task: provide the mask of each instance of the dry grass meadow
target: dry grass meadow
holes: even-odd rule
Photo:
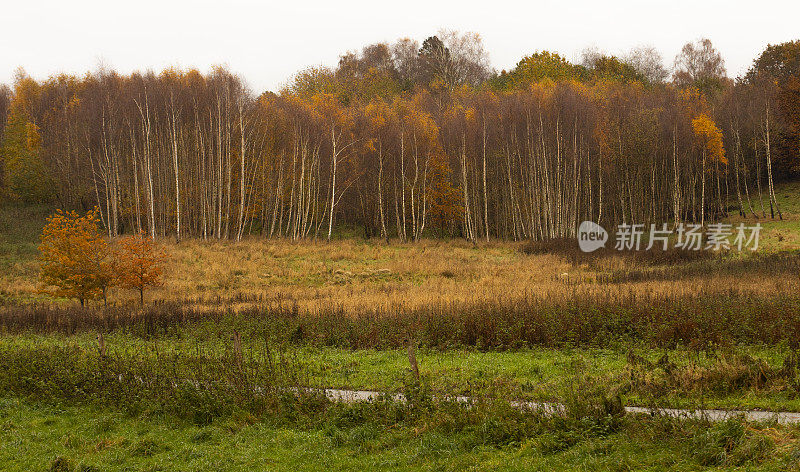
[[[792,263],[774,260],[774,254],[790,254],[800,247],[800,215],[797,206],[800,185],[782,186],[785,221],[745,219],[748,224],[763,223],[760,250],[755,254],[697,255],[673,252],[655,257],[641,257],[612,250],[590,256],[580,254],[573,240],[542,244],[503,242],[480,243],[475,246],[464,240],[425,240],[415,243],[372,241],[350,238],[330,242],[271,240],[250,236],[241,241],[163,240],[159,242],[169,256],[164,270],[164,285],[146,293],[147,300],[188,301],[199,306],[224,304],[235,308],[256,303],[280,304],[308,311],[335,306],[351,312],[399,306],[414,308],[445,302],[479,302],[522,298],[559,300],[597,294],[611,299],[634,294],[680,296],[701,293],[739,293],[769,296],[799,292],[800,276]],[[44,298],[39,292],[36,243],[47,209],[12,209],[3,211],[5,223],[0,238],[0,299],[27,301]],[[136,295],[116,288],[110,296],[114,303],[134,301]]]
[[[465,241],[425,241],[415,244],[384,244],[347,240],[330,243],[266,241],[253,238],[242,242],[215,242],[189,241],[169,246],[170,259],[165,272],[166,285],[151,292],[151,298],[170,300],[190,299],[200,304],[224,302],[245,304],[254,301],[295,305],[309,311],[333,305],[352,311],[397,306],[416,308],[438,303],[507,300],[524,297],[562,299],[583,295],[627,296],[631,294],[683,295],[734,291],[764,295],[796,292],[800,286],[800,275],[793,280],[784,270],[772,270],[767,266],[745,273],[735,270],[725,270],[725,264],[742,256],[732,255],[724,261],[712,258],[699,261],[651,264],[616,255],[593,261],[572,261],[569,254],[528,254],[524,243],[489,243],[474,247]],[[673,265],[694,266],[698,269],[676,279],[646,276]]]
[[[349,311],[399,306],[414,308],[445,302],[467,302],[503,300],[525,297],[558,300],[584,295],[604,295],[611,299],[632,294],[681,296],[701,293],[751,293],[765,296],[796,292],[800,286],[800,276],[793,278],[783,268],[754,262],[749,269],[736,270],[737,261],[744,265],[749,258],[738,254],[687,261],[644,261],[616,254],[594,260],[573,260],[574,253],[541,254],[547,247],[531,252],[525,243],[492,243],[475,246],[467,242],[426,240],[415,244],[385,244],[378,242],[343,240],[330,243],[270,241],[252,237],[240,242],[203,241],[161,242],[168,255],[164,273],[164,285],[146,293],[148,300],[187,301],[199,305],[244,305],[262,303],[296,306],[304,312],[335,305]],[[15,263],[0,279],[0,292],[13,299],[39,299],[36,258],[32,257]],[[135,301],[135,294],[115,288],[110,299],[120,302]],[[670,267],[679,273],[679,277],[669,276]]]

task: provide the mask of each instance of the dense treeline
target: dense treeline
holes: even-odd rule
[[[470,239],[542,239],[574,235],[578,222],[589,219],[604,224],[715,221],[732,211],[759,217],[781,217],[772,182],[797,175],[800,170],[800,41],[767,47],[744,78],[726,79],[723,60],[707,39],[686,45],[676,59],[671,82],[656,51],[641,47],[622,59],[587,50],[581,64],[572,64],[554,53],[542,52],[523,58],[512,71],[492,72],[478,35],[446,33],[426,39],[422,46],[411,40],[367,46],[360,52],[343,55],[337,67],[302,70],[282,92],[254,95],[240,78],[219,67],[204,75],[195,70],[123,75],[104,70],[81,77],[61,75],[40,83],[20,72],[12,90],[0,87],[0,118],[6,123],[1,142],[3,199],[27,202],[55,201],[62,208],[88,209],[98,205],[108,235],[144,231],[153,236],[240,238],[246,234],[293,238],[326,237],[343,225],[361,227],[367,236],[416,240],[424,234],[458,235]]]

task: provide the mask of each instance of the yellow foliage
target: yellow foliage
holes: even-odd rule
[[[162,282],[161,277],[163,271],[161,265],[166,256],[163,252],[156,251],[153,241],[141,234],[123,238],[120,242],[120,249],[117,255],[118,262],[117,267],[119,275],[120,286],[138,291],[142,305],[143,303],[143,293],[146,288],[160,286]]]
[[[115,277],[107,241],[103,237],[98,228],[99,216],[98,207],[82,216],[73,211],[69,212],[58,211],[47,219],[47,223],[43,231],[39,248],[41,265],[40,272],[40,279],[46,290],[55,296],[79,299],[82,304],[87,300],[95,299],[106,293],[107,288],[113,284]]]
[[[29,150],[34,151],[38,150],[41,143],[41,138],[39,134],[39,127],[29,121],[26,125],[26,144]]]
[[[707,114],[700,114],[692,120],[692,128],[696,139],[706,153],[709,159],[713,162],[718,162],[727,165],[727,158],[725,154],[721,130],[716,125],[712,119]]]

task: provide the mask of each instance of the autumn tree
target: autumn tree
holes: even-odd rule
[[[59,210],[48,218],[41,237],[40,252],[40,278],[45,290],[55,296],[78,299],[83,307],[86,301],[102,297],[107,304],[107,291],[116,281],[111,253],[107,242],[99,228],[99,209],[95,208],[82,216],[74,211],[66,212]]]
[[[481,37],[475,33],[469,33],[461,34],[455,31],[441,30],[438,34],[427,38],[419,50],[419,64],[422,84],[430,87],[435,90],[450,88],[461,85],[468,85],[477,86],[489,77],[488,57],[483,47]]]
[[[727,161],[723,144],[722,133],[712,119],[704,113],[692,119],[692,128],[702,154],[702,158],[701,177],[702,181],[701,200],[701,213],[700,224],[703,225],[705,220],[706,182],[706,171],[707,161],[711,161],[715,165],[716,175],[719,176],[719,164],[727,165]]]
[[[430,160],[429,181],[426,193],[426,202],[429,207],[429,212],[433,223],[436,228],[452,233],[452,226],[463,221],[464,211],[461,188],[453,184],[452,175],[452,170],[449,165],[446,154],[440,150],[433,152]]]
[[[313,106],[315,111],[321,118],[325,139],[329,145],[330,167],[330,177],[327,240],[331,239],[336,208],[343,195],[352,182],[345,182],[343,186],[338,178],[339,174],[339,164],[344,155],[358,140],[353,132],[354,120],[354,112],[352,108],[342,107],[330,94],[318,94],[313,97]]]
[[[382,43],[365,46],[359,54],[350,52],[341,56],[335,74],[342,102],[348,104],[356,100],[366,102],[377,97],[389,99],[400,92],[399,76],[392,58],[392,53],[388,44]]]
[[[116,269],[120,287],[126,288],[138,291],[141,306],[144,302],[144,290],[150,287],[156,287],[162,284],[161,278],[163,270],[161,265],[166,257],[163,251],[156,250],[154,241],[143,234],[124,237],[119,242],[119,250],[117,254]]]
[[[549,79],[554,81],[561,80],[578,80],[586,75],[586,70],[584,67],[575,65],[571,63],[557,53],[546,51],[541,51],[524,57],[519,61],[514,69],[510,71],[507,83],[507,87],[526,88],[531,84],[545,79]]]
[[[409,90],[413,89],[416,80],[420,73],[419,47],[419,43],[415,40],[408,38],[402,38],[395,42],[390,48],[392,59],[401,89],[405,90]]]
[[[32,80],[25,76],[18,78],[15,97],[10,104],[7,120],[0,147],[0,158],[3,180],[3,186],[11,199],[27,203],[45,203],[53,198],[53,183],[46,168],[41,156],[41,138],[38,126],[33,122],[25,103],[25,90],[35,86],[30,84]]]
[[[713,45],[709,39],[705,38],[692,42],[686,43],[676,57],[674,67],[674,82],[682,87],[691,86],[696,88],[707,94],[714,94],[723,88],[726,75],[725,64],[721,54]]]
[[[375,44],[341,56],[338,66],[304,69],[284,89],[255,96],[240,77],[219,66],[204,74],[194,69],[122,74],[106,69],[80,76],[60,74],[38,83],[20,73],[12,91],[0,87],[0,117],[4,123],[2,192],[36,197],[38,191],[53,192],[64,210],[99,207],[98,220],[108,237],[145,231],[150,238],[171,236],[225,239],[257,234],[267,238],[313,239],[334,233],[336,225],[363,226],[365,236],[417,240],[431,228],[432,214],[437,228],[475,240],[571,237],[582,219],[613,225],[622,221],[651,222],[700,220],[709,181],[720,215],[730,186],[753,215],[750,194],[767,195],[758,214],[781,216],[773,182],[797,175],[800,150],[800,80],[797,73],[797,44],[770,45],[754,67],[753,79],[727,80],[720,54],[705,40],[683,49],[673,82],[663,84],[665,71],[656,51],[646,48],[615,59],[596,52],[580,66],[553,52],[539,52],[523,57],[512,71],[493,75],[478,35],[440,32],[421,45],[411,39]],[[722,134],[723,149],[732,166],[710,156],[707,132],[693,129],[692,120],[704,114]]]
[[[767,110],[772,114],[771,127],[774,131],[775,164],[778,171],[792,175],[800,175],[800,40],[770,45],[755,59],[753,64],[744,77],[744,86],[754,87],[761,91],[761,101],[765,102],[762,121],[766,121]],[[770,110],[770,102],[774,102],[778,105]]]
[[[751,81],[756,80],[759,76],[772,78],[780,83],[797,76],[800,72],[800,40],[796,40],[778,44],[768,45],[762,53],[754,60],[753,65],[748,71],[745,77],[746,80]]]
[[[796,175],[800,175],[800,73],[789,80],[783,85],[779,94],[779,108],[785,125],[782,146],[787,172]]]
[[[390,147],[393,132],[397,129],[397,117],[393,114],[390,106],[382,100],[374,100],[365,107],[364,114],[365,123],[369,130],[370,139],[364,142],[364,150],[366,155],[371,155],[373,159],[377,159],[377,171],[374,177],[376,183],[374,191],[377,196],[378,216],[381,237],[388,242],[389,238],[387,217],[389,210],[386,206],[385,187],[385,166],[386,158],[384,154]]]
[[[8,87],[4,85],[0,85],[0,124],[5,124],[7,119],[8,110],[10,105],[11,99],[11,91]],[[0,126],[0,142],[2,141],[3,133],[3,126]],[[2,175],[2,171],[0,168],[0,176]]]
[[[623,60],[632,67],[648,81],[653,84],[662,83],[668,78],[669,74],[664,66],[662,57],[658,50],[651,46],[639,46],[630,50],[627,54],[623,56]]]
[[[635,82],[645,82],[646,78],[631,65],[613,56],[604,55],[597,58],[594,62],[592,68],[595,79],[615,81],[626,83]]]
[[[488,53],[484,50],[482,39],[479,34],[472,32],[461,33],[454,30],[440,30],[438,34],[449,52],[449,57],[454,81],[453,85],[466,85],[474,87],[480,86],[489,76],[491,71]]]

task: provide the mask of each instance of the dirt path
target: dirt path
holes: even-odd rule
[[[695,410],[668,408],[655,408],[629,406],[625,407],[626,413],[633,414],[662,415],[678,418],[697,419],[705,419],[711,421],[723,421],[730,418],[741,417],[748,421],[757,422],[775,421],[780,424],[800,424],[800,412],[778,412],[751,410],[738,410],[704,409]],[[350,403],[375,400],[384,394],[378,391],[356,390],[325,389],[326,396],[333,401]],[[533,402],[519,401],[511,403],[517,407],[543,411],[547,414],[553,414],[564,410],[564,406],[556,403]],[[474,398],[463,396],[453,398],[457,401],[466,403],[474,401]],[[404,401],[405,397],[401,394],[393,394],[393,398],[399,401]]]

